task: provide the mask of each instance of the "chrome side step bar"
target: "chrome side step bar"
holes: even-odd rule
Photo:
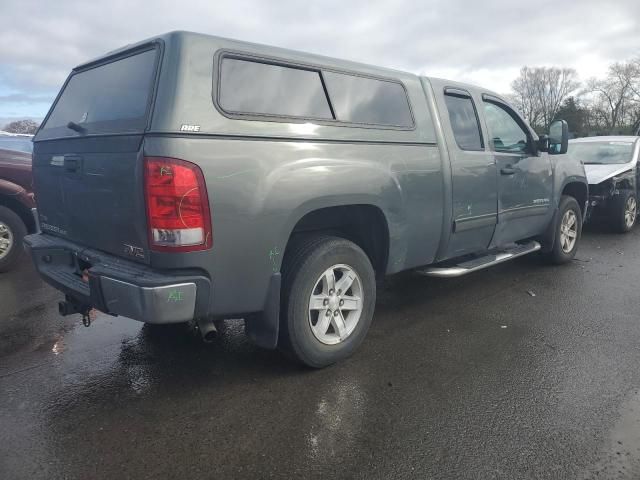
[[[492,266],[502,263],[539,250],[541,249],[541,245],[535,241],[524,244],[515,244],[510,247],[497,250],[483,256],[479,257],[457,264],[449,266],[434,266],[416,270],[416,272],[422,275],[434,277],[443,277],[448,278],[461,276]]]

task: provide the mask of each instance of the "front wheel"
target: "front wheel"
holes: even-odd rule
[[[286,258],[283,270],[283,295],[282,316],[280,324],[280,348],[295,359],[310,367],[322,368],[347,357],[361,344],[371,324],[376,298],[376,287],[374,270],[369,259],[362,249],[352,242],[342,238],[326,236],[312,236],[297,240]]]
[[[559,204],[555,227],[555,236],[552,250],[547,255],[552,264],[563,264],[569,262],[575,257],[581,237],[582,229],[582,213],[579,204],[573,197],[567,196],[562,196]]]
[[[626,233],[630,231],[635,224],[637,216],[637,198],[634,192],[628,191],[615,197],[610,216],[613,228],[620,233]]]

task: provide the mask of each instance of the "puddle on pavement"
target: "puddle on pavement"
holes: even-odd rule
[[[79,360],[65,359],[69,354],[73,357],[92,355],[88,352],[100,350],[110,344],[120,345],[122,341],[136,336],[144,324],[127,319],[100,314],[89,328],[84,327],[79,316],[65,317],[57,317],[57,312],[44,311],[37,320],[38,324],[46,322],[47,330],[39,330],[35,327],[19,329],[9,332],[5,332],[0,340],[0,354],[3,361],[3,373],[17,371],[51,361],[55,357],[57,361],[65,363]]]
[[[620,413],[620,417],[611,431],[610,436],[601,454],[601,459],[592,470],[592,474],[585,475],[585,478],[592,478],[594,473],[599,478],[613,479],[618,478],[640,478],[640,391],[636,391],[629,400],[624,403]]]
[[[366,396],[357,379],[349,378],[333,382],[319,398],[317,404],[314,417],[310,431],[307,436],[307,447],[309,461],[318,464],[325,462],[330,462],[335,455],[346,449],[355,448],[364,426],[364,416],[366,412]]]
[[[57,339],[59,340],[56,340],[51,348],[51,352],[55,355],[58,355],[62,353],[66,350],[66,343],[61,339]]]

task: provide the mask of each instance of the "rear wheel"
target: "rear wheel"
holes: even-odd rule
[[[376,287],[374,270],[367,255],[354,243],[338,237],[315,236],[297,240],[286,259],[283,270],[283,297],[280,346],[285,352],[307,366],[318,368],[324,367],[347,357],[361,344],[371,324],[375,303]]]
[[[582,228],[582,213],[578,203],[573,197],[563,195],[561,198],[556,219],[554,244],[552,249],[547,255],[549,260],[555,264],[563,264],[569,262],[574,258],[577,251],[581,236]]]
[[[6,207],[0,206],[0,272],[9,271],[19,259],[23,253],[22,240],[27,233],[27,229],[24,223],[16,213]]]
[[[635,193],[629,191],[619,194],[614,200],[610,214],[612,226],[618,233],[626,233],[630,231],[635,224],[637,217],[637,197]]]

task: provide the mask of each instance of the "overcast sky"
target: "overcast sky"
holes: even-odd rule
[[[603,75],[609,63],[640,55],[640,0],[575,0],[571,1],[457,0],[365,0],[232,0],[103,0],[0,0],[0,118],[44,115],[70,69],[77,64],[123,45],[171,30],[189,30],[301,50],[479,84],[502,93],[507,93],[521,66],[567,66],[575,68],[582,79]]]

